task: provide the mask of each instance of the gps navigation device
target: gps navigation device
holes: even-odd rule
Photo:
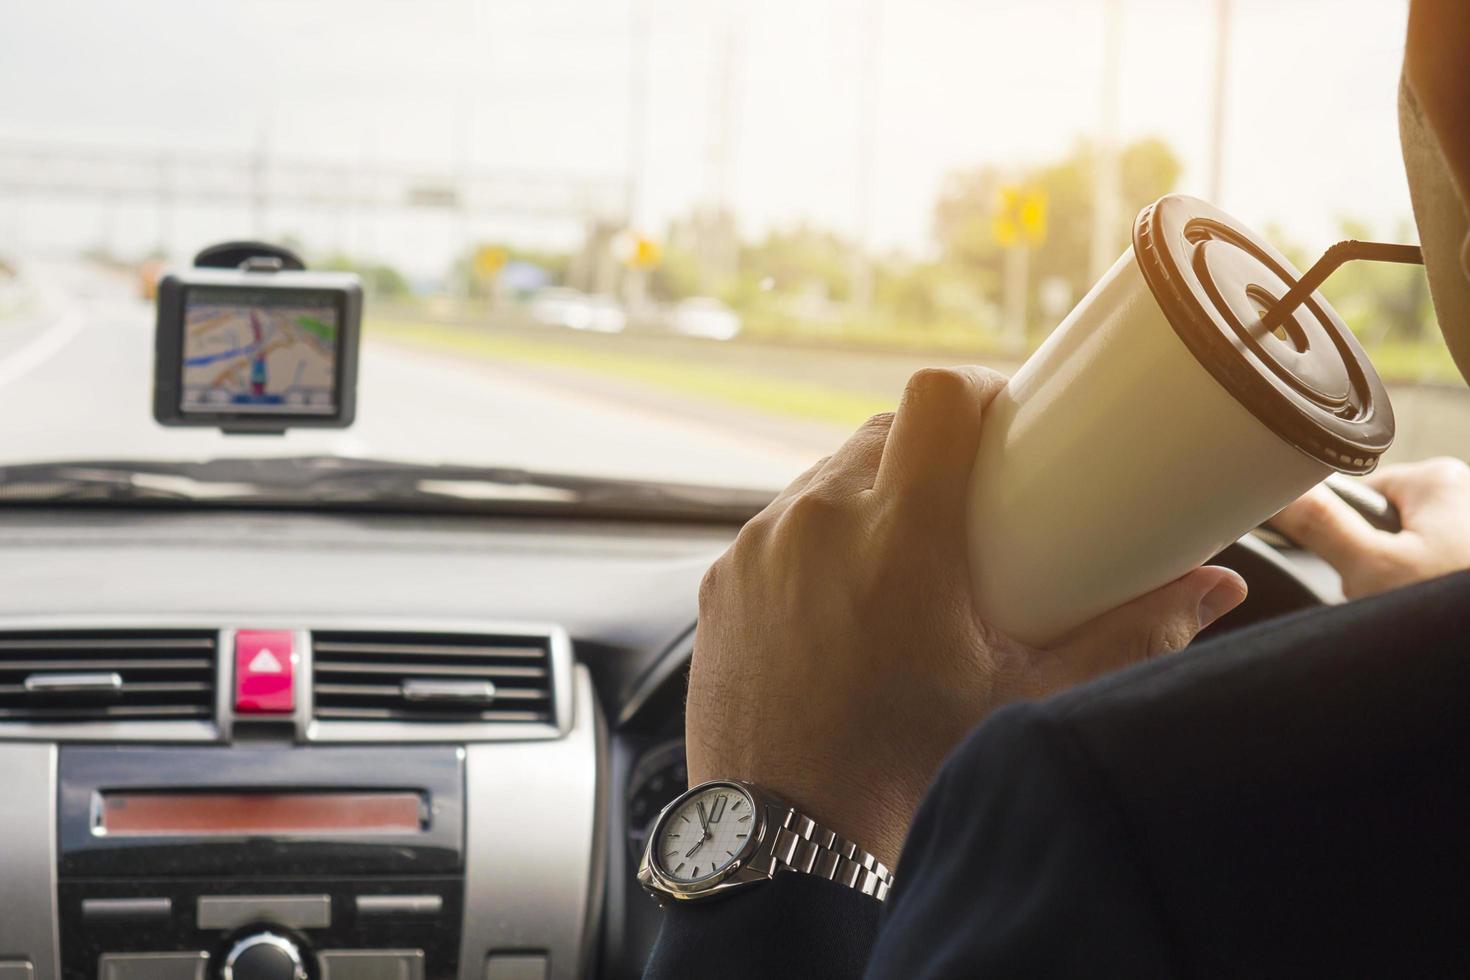
[[[274,270],[196,268],[165,275],[158,287],[153,415],[163,425],[213,427],[236,433],[278,433],[295,427],[347,427],[355,414],[355,384],[362,301],[358,277],[345,273]]]

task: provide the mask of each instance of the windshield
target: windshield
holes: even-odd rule
[[[1059,0],[959,3],[948,0],[528,0],[51,2],[7,5],[0,62],[0,465],[86,459],[180,461],[222,457],[337,456],[764,489],[780,487],[870,414],[893,407],[908,375],[922,365],[979,362],[1012,371],[1126,248],[1134,213],[1166,191],[1209,198],[1270,238],[1302,268],[1337,238],[1416,241],[1397,140],[1395,99],[1405,5],[1374,0]],[[249,437],[159,426],[150,414],[156,284],[209,244],[259,239],[294,248],[312,269],[357,272],[366,295],[355,425]],[[1323,288],[1388,379],[1400,424],[1393,460],[1464,451],[1470,401],[1437,332],[1422,269],[1365,266],[1345,268]]]

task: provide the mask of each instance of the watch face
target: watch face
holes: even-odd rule
[[[750,797],[737,786],[716,783],[685,798],[667,816],[660,829],[653,857],[663,875],[677,882],[689,882],[710,877],[732,864],[741,854],[755,831],[754,806]]]

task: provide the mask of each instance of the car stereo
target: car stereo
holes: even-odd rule
[[[238,269],[196,268],[168,274],[158,284],[153,416],[163,425],[216,427],[232,433],[279,433],[294,427],[347,427],[355,415],[355,384],[362,301],[359,279],[353,274],[247,267]]]
[[[68,980],[453,980],[460,976],[465,862],[464,750],[450,745],[298,748],[264,745],[224,747],[159,747],[63,746],[59,751],[57,789],[58,906],[62,976]]]

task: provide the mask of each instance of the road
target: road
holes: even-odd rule
[[[360,369],[357,422],[348,430],[298,430],[283,436],[226,436],[207,429],[164,429],[151,416],[153,309],[132,295],[132,283],[74,265],[45,265],[28,270],[43,298],[35,314],[0,319],[0,416],[7,420],[0,438],[0,462],[88,458],[200,459],[218,457],[325,453],[429,462],[509,465],[601,475],[749,487],[780,487],[840,440],[842,432],[802,425],[790,439],[766,419],[742,427],[730,413],[683,412],[667,400],[628,397],[565,377],[370,343],[365,344]]]
[[[448,315],[435,324],[511,340],[527,340],[575,355],[548,357],[548,361],[593,361],[630,356],[647,365],[659,365],[664,375],[686,370],[705,373],[713,362],[732,377],[793,384],[840,398],[855,394],[874,411],[895,406],[908,376],[922,367],[966,362],[966,354],[952,351],[901,351],[744,339],[736,343],[720,344],[697,339],[640,334],[614,335],[526,328],[511,324],[476,326]],[[1411,461],[1445,454],[1470,460],[1470,390],[1461,384],[1388,381],[1397,426],[1394,444],[1383,458],[1386,463]],[[849,414],[842,426],[759,412],[736,413],[720,421],[721,426],[761,433],[780,443],[800,445],[813,454],[828,452],[832,443],[866,416]],[[608,378],[585,375],[580,384],[591,389],[615,391],[619,398],[652,398],[649,385],[633,386]],[[709,398],[685,399],[674,409],[688,416],[716,412],[720,392]],[[980,361],[997,370],[1012,374],[1018,365],[991,357]],[[547,365],[544,374],[554,377],[566,375]],[[534,364],[526,364],[523,371],[541,373]],[[397,319],[407,322],[406,313],[398,312]]]
[[[0,462],[90,458],[204,459],[225,456],[324,454],[417,461],[519,466],[567,472],[744,487],[777,488],[840,443],[849,427],[773,414],[636,381],[548,364],[500,361],[384,341],[364,344],[356,424],[348,430],[298,430],[284,436],[226,436],[207,429],[165,429],[151,420],[152,308],[134,297],[131,279],[110,277],[80,265],[53,265],[30,269],[38,299],[23,312],[0,317]],[[896,401],[908,373],[923,362],[917,355],[792,350],[761,344],[701,345],[666,343],[652,354],[674,364],[716,361],[746,375],[807,379],[824,390],[855,390],[888,404]],[[1390,386],[1400,430],[1389,460],[1470,453],[1470,392],[1458,387]],[[651,339],[563,335],[566,344],[648,345]]]

